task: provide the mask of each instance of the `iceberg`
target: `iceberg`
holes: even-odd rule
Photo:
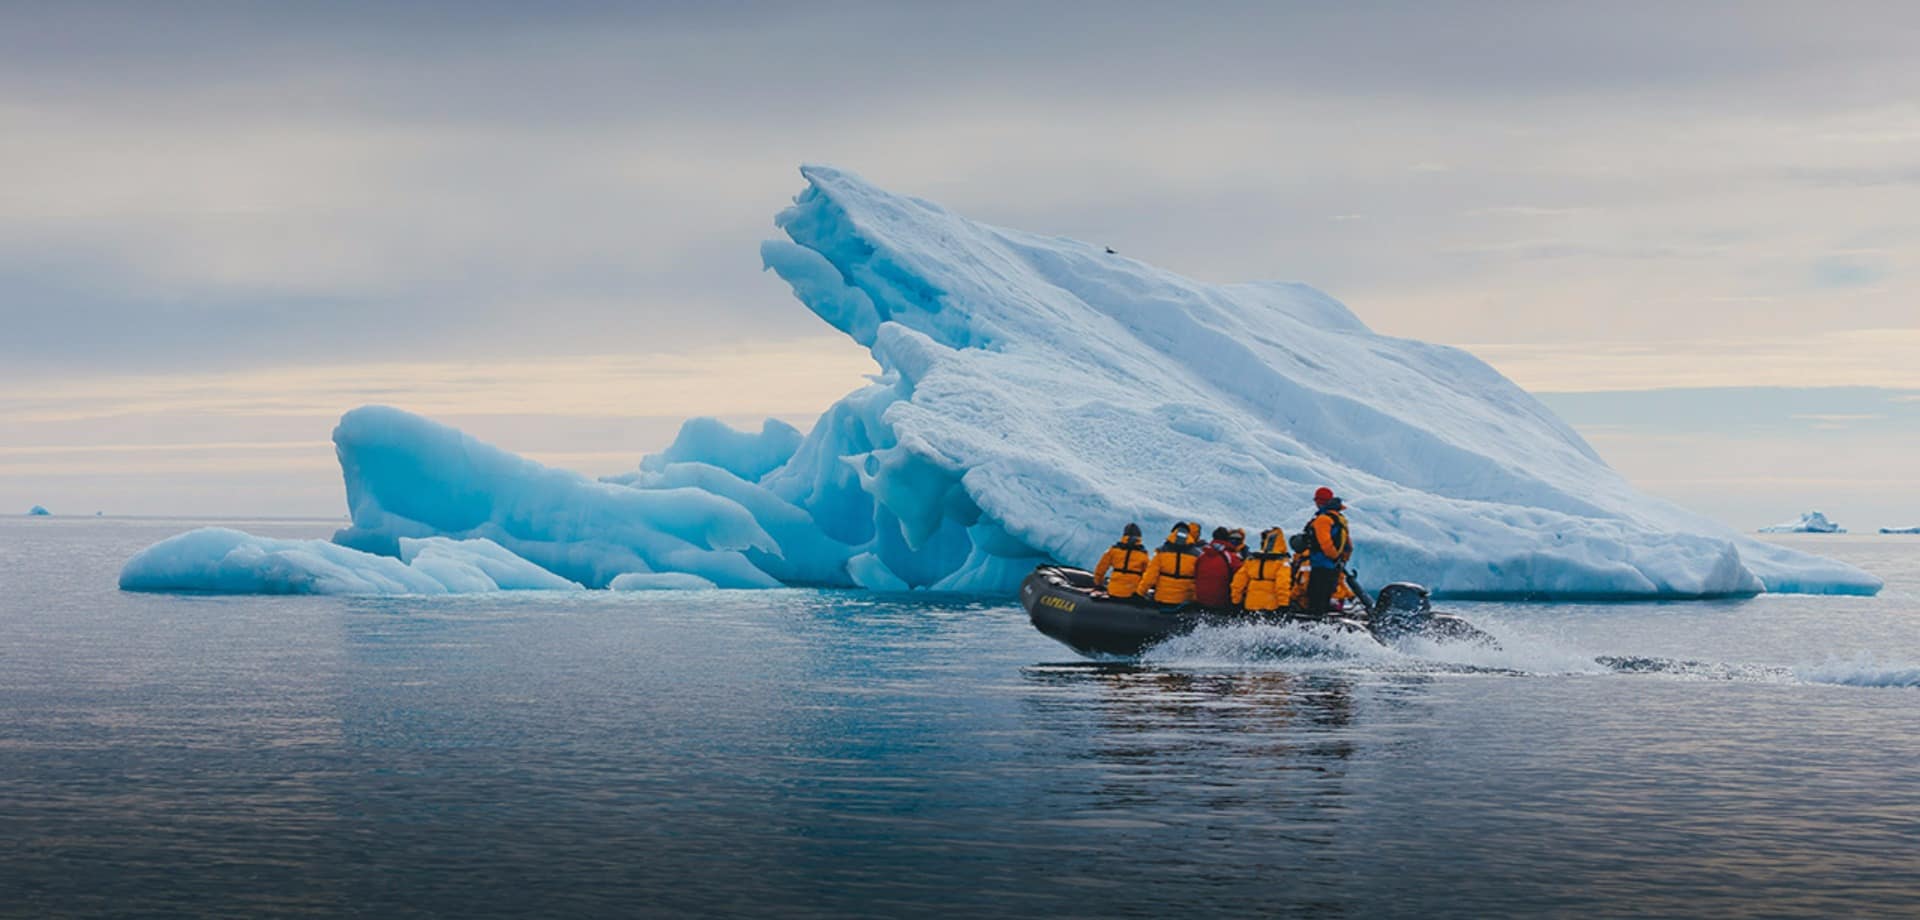
[[[1823,513],[1818,511],[1811,511],[1801,515],[1797,520],[1761,528],[1758,532],[1763,533],[1819,533],[1823,534],[1846,533],[1845,529],[1827,519]]]
[[[39,505],[33,505],[26,514],[29,516],[51,516],[51,512],[43,506]]]
[[[347,412],[332,434],[345,482],[351,525],[335,534],[334,543],[385,556],[399,556],[399,540],[434,536],[487,540],[565,579],[603,589],[619,574],[664,571],[696,575],[724,588],[773,587],[782,583],[747,556],[775,551],[775,544],[749,507],[717,490],[668,485],[646,489],[599,482],[572,472],[550,468],[479,441],[456,430],[395,409],[373,406]],[[738,478],[715,467],[716,477]]]
[[[1177,519],[1297,530],[1310,515],[1313,489],[1329,484],[1347,499],[1357,546],[1355,566],[1369,581],[1414,580],[1452,597],[1709,597],[1775,591],[1873,594],[1882,582],[1857,568],[1753,539],[1633,488],[1545,406],[1482,362],[1458,349],[1376,334],[1334,298],[1298,283],[1203,284],[1082,242],[981,225],[924,200],[890,194],[836,168],[802,167],[806,186],[775,222],[783,236],[762,244],[761,259],[813,313],[869,350],[881,372],[825,411],[806,434],[776,422],[746,433],[707,418],[689,420],[671,446],[624,474],[599,481],[534,463],[421,417],[380,405],[348,411],[333,434],[352,518],[335,545],[398,561],[410,539],[481,540],[589,588],[749,588],[796,585],[1007,593],[1040,562],[1091,562],[1129,520],[1160,531]]]
[[[1916,534],[1920,534],[1920,525],[1908,527],[1883,527],[1879,529],[1879,534],[1899,535]]]
[[[743,480],[756,481],[789,461],[804,439],[799,429],[777,419],[767,419],[758,434],[740,433],[715,418],[695,418],[685,422],[671,445],[660,453],[643,458],[642,470],[662,470],[673,464],[688,461],[709,463]]]
[[[430,594],[477,593],[507,590],[561,590],[581,587],[523,559],[489,541],[434,538],[398,540],[395,557],[367,553],[325,541],[264,538],[213,526],[177,535],[140,551],[123,566],[118,584],[122,590],[260,594]]]
[[[614,591],[660,591],[713,589],[717,587],[714,583],[698,576],[684,573],[626,573],[613,578],[607,587]]]

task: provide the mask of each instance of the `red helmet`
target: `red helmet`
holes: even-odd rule
[[[1328,487],[1323,486],[1317,489],[1314,495],[1314,501],[1318,504],[1325,504],[1331,501],[1335,497],[1333,491]]]

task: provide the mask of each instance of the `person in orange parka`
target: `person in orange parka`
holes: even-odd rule
[[[1282,528],[1272,528],[1260,533],[1261,549],[1248,555],[1236,573],[1232,585],[1232,602],[1251,612],[1271,612],[1287,608],[1292,600],[1294,575],[1287,548],[1287,535]]]
[[[1104,552],[1093,571],[1095,579],[1111,597],[1118,599],[1133,598],[1139,593],[1142,577],[1148,567],[1150,557],[1141,540],[1141,529],[1137,523],[1129,523],[1124,527],[1122,539]],[[1111,569],[1111,579],[1107,576]]]
[[[1314,497],[1316,511],[1305,529],[1308,544],[1307,551],[1311,565],[1307,588],[1306,610],[1309,615],[1324,616],[1332,611],[1334,596],[1344,579],[1344,567],[1353,551],[1342,500],[1329,488],[1323,486],[1316,490]]]
[[[1139,591],[1142,596],[1151,593],[1152,599],[1163,605],[1175,605],[1187,603],[1193,598],[1194,580],[1198,555],[1199,523],[1180,522],[1175,525],[1164,544],[1157,550],[1140,582]]]

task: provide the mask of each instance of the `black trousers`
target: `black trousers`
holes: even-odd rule
[[[1307,585],[1307,595],[1306,612],[1312,615],[1323,616],[1331,613],[1331,599],[1339,581],[1340,571],[1339,567],[1314,565],[1310,570]]]

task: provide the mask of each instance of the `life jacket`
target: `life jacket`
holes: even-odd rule
[[[1130,598],[1139,593],[1139,585],[1151,559],[1150,553],[1137,538],[1128,538],[1116,543],[1104,553],[1096,566],[1094,574],[1097,582],[1104,584],[1109,595],[1116,598]],[[1107,577],[1110,568],[1112,577]]]
[[[1119,541],[1109,548],[1119,554],[1112,565],[1115,571],[1138,575],[1144,572],[1151,554],[1138,539]]]
[[[1168,541],[1157,550],[1139,584],[1138,591],[1144,593],[1151,590],[1155,601],[1164,604],[1183,604],[1192,599],[1198,552],[1192,541],[1197,525],[1190,527],[1183,524],[1176,526]]]
[[[1304,532],[1311,561],[1316,564],[1341,565],[1351,556],[1351,545],[1345,518],[1337,511],[1329,508],[1319,510],[1309,521]],[[1323,520],[1327,523],[1323,540],[1319,525]]]
[[[1286,553],[1257,552],[1250,555],[1236,573],[1232,585],[1232,600],[1250,611],[1274,611],[1287,607],[1292,599],[1294,570]]]

